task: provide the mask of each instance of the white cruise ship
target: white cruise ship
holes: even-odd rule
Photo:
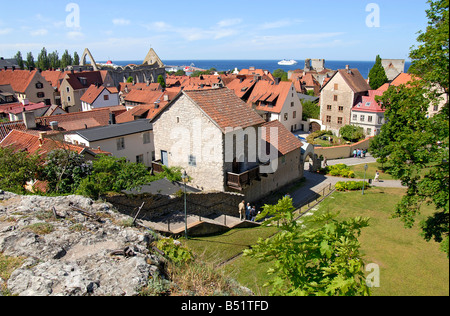
[[[294,59],[288,60],[285,59],[277,63],[280,65],[294,65],[298,63],[297,61],[293,60]]]

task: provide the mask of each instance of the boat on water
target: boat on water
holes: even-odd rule
[[[280,65],[294,65],[298,63],[298,62],[292,59],[290,60],[283,59],[283,60],[277,63]]]

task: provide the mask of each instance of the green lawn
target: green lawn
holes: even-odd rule
[[[388,188],[370,188],[363,197],[360,191],[356,192],[334,193],[318,207],[318,212],[327,211],[340,212],[340,218],[347,218],[359,216],[370,217],[370,226],[364,229],[360,238],[365,264],[376,263],[380,268],[380,287],[372,289],[371,294],[375,296],[410,296],[449,295],[449,261],[444,253],[439,250],[439,245],[434,242],[427,242],[421,237],[419,228],[406,229],[400,219],[391,218],[395,205],[404,193],[404,189]],[[255,243],[259,237],[264,238],[276,232],[275,228],[262,228],[232,230],[224,235],[192,239],[187,242],[189,247],[197,254],[202,254],[207,261],[217,263],[221,262],[238,254],[244,249]],[[249,287],[256,295],[268,295],[268,290],[262,286],[268,281],[265,273],[270,267],[270,263],[261,264],[250,258],[241,256],[231,261],[222,268],[225,272],[243,285]],[[433,212],[432,207],[424,207],[422,217]]]
[[[376,171],[380,171],[380,180],[396,180],[394,177],[387,173],[383,173],[381,170],[381,165],[382,164],[374,162],[376,163],[368,163],[368,170],[367,170],[365,178],[368,179],[374,179]],[[355,173],[355,178],[358,179],[363,179],[364,177],[364,168],[365,164],[363,164],[359,165],[349,166],[350,170],[354,171]]]

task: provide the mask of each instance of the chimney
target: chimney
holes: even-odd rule
[[[164,95],[164,101],[167,101],[165,102],[169,101],[169,95],[165,94]]]
[[[25,125],[27,129],[35,129],[36,127],[36,123],[35,116],[34,112],[30,111],[26,111],[24,112],[23,113],[23,120]]]
[[[15,71],[15,66],[12,66],[12,71]]]
[[[43,147],[42,146],[44,142],[44,139],[47,133],[45,132],[40,132],[39,135],[39,147]]]
[[[56,121],[52,121],[51,123],[50,121],[50,126],[53,131],[57,131],[58,129],[58,122]]]

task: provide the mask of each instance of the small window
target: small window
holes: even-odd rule
[[[294,107],[294,102],[291,102],[291,107]]]
[[[296,111],[293,111],[293,119],[296,119],[297,115],[296,116]]]
[[[368,118],[368,122],[372,122],[373,121],[373,117],[372,116],[368,116],[367,120]]]
[[[378,124],[382,124],[383,122],[383,117],[378,117]]]
[[[150,132],[145,132],[143,135],[143,144],[149,144],[151,141],[150,136]]]
[[[284,121],[287,121],[288,119],[288,113],[285,113],[284,116]]]
[[[37,98],[44,98],[45,97],[45,93],[43,92],[38,92],[37,94]]]
[[[109,100],[109,95],[104,95],[104,100],[107,101]]]
[[[334,95],[334,101],[338,101],[338,95]]]
[[[343,106],[339,106],[338,109],[339,112],[343,112],[344,111],[344,107]]]
[[[188,163],[190,167],[191,166],[196,167],[196,157],[192,155],[189,155],[189,159]]]
[[[180,117],[176,117],[176,122],[177,124],[180,123]]]
[[[71,92],[70,91],[70,88],[68,86],[66,89],[67,93]]]
[[[353,121],[357,121],[357,114],[354,114],[353,117]]]
[[[361,115],[360,117],[360,121],[363,122],[365,121],[365,115]]]
[[[338,90],[339,85],[338,84],[334,84],[334,90]]]
[[[117,149],[118,151],[126,149],[125,148],[125,144],[123,136],[122,138],[118,138],[117,141]]]
[[[331,116],[326,116],[326,121],[327,123],[331,123]]]
[[[137,156],[136,157],[136,163],[140,164],[138,163],[141,163],[142,164],[144,160],[144,156],[142,154]]]
[[[338,117],[337,122],[340,126],[341,125],[343,124],[343,118],[342,117]]]
[[[367,135],[370,136],[371,136],[372,132],[372,129],[371,128],[367,128]]]
[[[43,89],[43,84],[41,82],[37,82],[39,83],[36,83],[36,88],[39,89]]]
[[[332,110],[332,105],[327,105],[327,110],[330,111]]]

